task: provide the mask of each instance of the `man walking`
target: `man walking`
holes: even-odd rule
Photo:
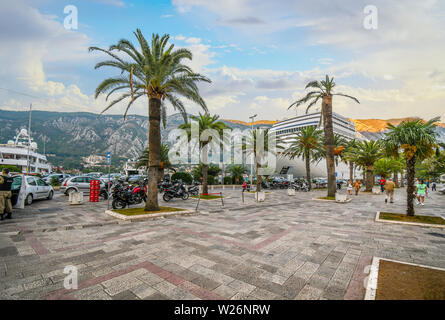
[[[3,220],[5,217],[5,213],[7,219],[11,219],[12,217],[12,207],[11,198],[12,194],[11,191],[11,187],[13,182],[13,178],[9,175],[9,170],[7,169],[3,169],[1,174],[0,177],[0,220]]]
[[[390,177],[386,182],[384,186],[385,192],[386,193],[385,198],[385,203],[387,203],[389,197],[390,203],[393,203],[393,199],[395,184]]]

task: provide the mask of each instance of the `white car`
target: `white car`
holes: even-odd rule
[[[25,178],[24,184],[25,194],[25,205],[30,205],[34,200],[41,199],[46,199],[51,200],[54,195],[54,191],[52,187],[40,178],[32,176],[21,175],[13,177],[14,181],[12,185],[13,202],[17,202],[18,191],[19,192],[22,185],[22,179]]]

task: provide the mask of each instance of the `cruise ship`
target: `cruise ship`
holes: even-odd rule
[[[277,138],[283,142],[283,147],[287,148],[289,144],[296,132],[306,127],[313,126],[319,127],[321,112],[314,112],[280,121],[273,125],[270,131],[276,133]],[[357,139],[358,140],[367,140],[364,136],[356,130],[354,123],[348,119],[336,113],[333,113],[333,126],[334,134],[338,134],[347,140]],[[306,174],[304,161],[300,158],[290,159],[287,157],[277,156],[277,168],[276,173],[282,175],[293,175],[294,178],[299,177],[305,177]],[[325,159],[319,162],[311,164],[311,177],[325,177],[327,176]],[[339,163],[336,167],[336,174],[339,179],[345,179],[349,178],[349,167],[343,163]],[[322,122],[320,129],[324,128]]]
[[[10,140],[5,144],[0,144],[0,165],[13,165],[18,167],[23,173],[27,173],[28,169],[28,158],[29,160],[29,173],[35,173],[46,174],[51,173],[51,166],[48,162],[46,156],[37,152],[37,143],[32,141],[33,139],[29,137],[26,129],[22,129],[15,138],[15,140]]]

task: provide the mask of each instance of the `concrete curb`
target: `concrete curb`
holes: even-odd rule
[[[391,259],[377,257],[373,257],[372,263],[368,279],[365,296],[364,300],[376,300],[376,295],[378,283],[378,275],[380,263],[381,259],[382,260],[408,265],[436,270],[445,271],[445,268],[441,268],[412,263],[404,262]]]
[[[343,202],[338,201],[334,200],[323,199],[313,198],[311,200],[317,201],[332,202],[342,204],[348,203],[352,201],[352,198],[350,198]]]
[[[424,223],[407,222],[388,220],[378,218],[380,217],[380,211],[377,211],[375,219],[375,222],[389,223],[396,224],[407,225],[424,227],[433,228],[438,228],[445,229],[445,225],[426,224]]]
[[[182,215],[198,214],[200,212],[195,212],[194,210],[190,210],[184,209],[180,211],[167,212],[151,214],[143,215],[128,216],[120,214],[111,210],[106,210],[105,213],[116,218],[126,221],[140,220],[149,219],[159,218],[171,216]]]

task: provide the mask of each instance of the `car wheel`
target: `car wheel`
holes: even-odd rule
[[[48,193],[50,194],[48,195],[47,199],[50,200],[53,198],[54,192],[52,190]]]
[[[33,197],[32,194],[28,194],[25,200],[25,205],[31,205],[33,201]]]
[[[71,188],[67,190],[65,194],[68,196],[70,194],[76,191],[74,188]]]

